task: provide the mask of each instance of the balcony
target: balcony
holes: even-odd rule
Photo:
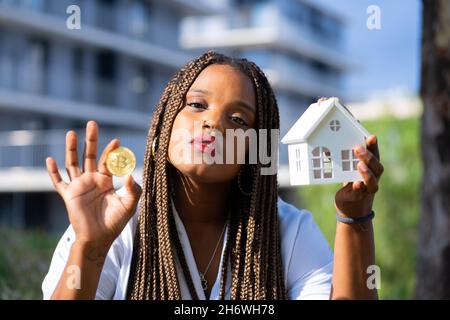
[[[29,191],[52,191],[53,187],[46,171],[45,160],[47,156],[52,156],[56,161],[60,170],[61,175],[67,179],[67,174],[65,171],[65,130],[17,130],[15,131],[0,132],[0,192]],[[146,143],[146,132],[139,133],[119,132],[113,132],[100,129],[99,136],[98,159],[106,144],[114,138],[119,138],[122,145],[131,149],[136,154],[138,170],[134,171],[135,176],[140,177],[144,155]],[[78,138],[78,146],[79,150],[83,150],[84,138],[85,140],[84,131],[77,132]],[[79,158],[81,158],[81,151],[79,151]],[[120,183],[120,181],[115,181],[115,183]]]
[[[68,41],[75,45],[82,45],[93,48],[110,50],[147,63],[168,67],[172,69],[177,69],[186,63],[191,57],[176,50],[170,49],[144,41],[134,39],[128,35],[124,35],[93,26],[87,25],[82,26],[83,31],[66,29],[66,19],[50,14],[44,13],[21,7],[16,7],[0,2],[0,25],[6,25],[12,28],[25,31],[30,34],[44,35],[49,39]]]
[[[173,6],[179,10],[181,9],[185,10],[187,14],[194,15],[209,14],[213,13],[222,12],[228,8],[228,0],[217,0],[213,1],[203,0],[156,0],[156,2],[164,3],[164,4]]]
[[[319,36],[309,28],[282,16],[275,5],[270,4],[258,9],[258,13],[239,13],[231,15],[217,15],[205,17],[190,17],[183,20],[181,28],[180,41],[181,46],[187,49],[212,48],[232,48],[236,49],[259,48],[275,48],[305,57],[317,60],[341,70],[346,70],[350,64],[343,52],[340,43]]]
[[[0,169],[16,167],[25,168],[45,168],[45,158],[50,155],[57,161],[58,165],[64,165],[65,140],[66,130],[16,130],[12,131],[0,131]],[[99,154],[113,138],[117,138],[121,140],[121,145],[126,146],[134,151],[137,157],[138,165],[142,165],[147,133],[144,131],[137,133],[132,133],[125,131],[118,131],[102,130],[100,125],[99,134]],[[78,144],[79,150],[83,150],[83,145],[85,137],[85,130],[75,130],[78,137]]]
[[[125,109],[111,108],[111,106],[101,105],[97,104],[59,99],[51,97],[15,91],[3,90],[0,87],[0,111],[5,110],[19,112],[37,113],[77,120],[84,121],[95,119],[105,124],[138,130],[147,130],[150,116],[148,113],[139,112]]]
[[[293,59],[290,59],[282,55],[276,55],[271,61],[271,65],[266,67],[262,66],[268,77],[272,85],[277,88],[308,96],[332,96],[339,95],[341,91],[340,81],[338,77],[328,73],[320,72],[312,67],[312,65],[304,62]]]
[[[65,138],[66,130],[17,130],[13,131],[0,132],[0,192],[23,192],[46,191],[55,191],[46,171],[45,160],[49,155],[55,159],[59,167],[61,176],[68,182],[68,178],[65,168]],[[115,138],[120,139],[122,145],[128,147],[135,153],[137,161],[137,167],[132,175],[137,179],[142,177],[142,168],[146,144],[147,132],[137,133],[132,133],[124,131],[119,131],[115,132],[101,129],[100,126],[98,153],[98,159],[102,151],[109,141]],[[280,165],[278,175],[278,180],[281,186],[285,187],[289,186],[289,177],[287,165]],[[85,132],[76,130],[78,138],[79,159],[81,159],[81,151],[83,147],[85,136]],[[123,181],[119,178],[114,178],[114,184],[117,189]]]

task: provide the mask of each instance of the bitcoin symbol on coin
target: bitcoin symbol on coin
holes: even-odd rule
[[[116,156],[115,161],[112,162],[113,166],[122,170],[126,167],[127,163],[127,158],[119,154],[117,155]]]
[[[106,164],[108,171],[112,174],[116,176],[123,176],[128,174],[132,172],[135,168],[136,164],[136,160],[135,156],[131,150],[127,148],[123,147],[119,147],[109,152],[106,160]]]

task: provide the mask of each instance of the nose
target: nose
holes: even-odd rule
[[[205,116],[202,123],[202,129],[207,129],[211,130],[218,131],[222,134],[224,134],[224,127],[223,123],[224,119],[224,114],[221,112],[218,112],[214,113],[209,113],[211,114]]]

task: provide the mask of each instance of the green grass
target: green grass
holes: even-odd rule
[[[378,137],[381,158],[385,171],[380,181],[380,188],[375,198],[374,209],[376,216],[374,221],[376,254],[376,264],[381,268],[381,287],[379,291],[380,299],[407,299],[412,298],[415,282],[416,251],[417,251],[419,203],[419,190],[421,178],[421,165],[419,141],[420,123],[419,119],[412,119],[400,120],[388,118],[362,123],[367,129]],[[334,196],[340,185],[302,186],[299,190],[303,207],[311,211],[316,221],[321,228],[330,244],[333,245],[336,225],[335,219]]]
[[[41,285],[43,278],[48,270],[50,260],[59,238],[40,231],[23,231],[4,228],[0,228],[0,299],[42,299]]]

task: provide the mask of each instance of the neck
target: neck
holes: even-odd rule
[[[229,182],[221,183],[208,183],[200,182],[182,174],[176,168],[172,174],[174,190],[174,204],[183,223],[194,224],[223,224],[226,220],[228,212],[229,193],[231,184]]]

